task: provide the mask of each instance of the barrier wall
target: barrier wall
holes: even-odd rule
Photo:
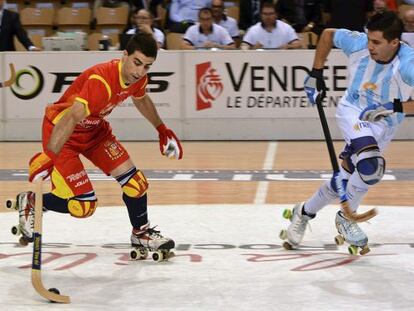
[[[323,138],[316,107],[309,106],[303,90],[303,82],[306,72],[312,63],[314,51],[310,50],[287,51],[161,51],[150,72],[150,78],[147,91],[155,103],[162,119],[184,140],[296,140],[319,139]],[[55,52],[15,53],[0,53],[0,76],[2,82],[9,77],[8,63],[14,63],[17,73],[17,81],[12,87],[0,89],[1,108],[0,113],[0,140],[9,141],[40,140],[40,126],[45,106],[52,103],[61,96],[73,79],[83,70],[97,63],[120,57],[122,52]],[[156,133],[149,123],[141,116],[129,98],[108,117],[116,134],[121,140],[146,140],[157,139]],[[334,139],[341,137],[334,120],[335,106],[346,88],[347,60],[341,51],[333,50],[329,57],[325,71],[328,96],[324,104]],[[413,120],[407,117],[397,136],[401,139],[414,139],[414,134],[410,130]]]

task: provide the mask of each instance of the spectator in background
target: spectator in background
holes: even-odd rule
[[[185,33],[188,28],[193,25],[197,22],[200,9],[211,6],[211,0],[172,0],[169,11],[169,23],[168,27],[171,32]]]
[[[404,30],[400,39],[412,47],[414,47],[414,8],[410,8],[404,12],[402,18],[404,26]]]
[[[27,50],[32,51],[41,51],[32,42],[23,28],[20,21],[20,17],[18,13],[10,11],[5,8],[6,4],[6,0],[0,0],[0,51],[15,51],[14,36],[16,36],[20,42]]]
[[[206,49],[210,48],[229,49],[235,49],[235,44],[233,40],[225,28],[212,22],[213,20],[212,12],[210,8],[202,8],[199,12],[198,19],[199,23],[189,27],[183,37],[183,44],[182,49],[196,49],[201,48]]]
[[[277,16],[275,8],[272,2],[263,2],[260,12],[261,20],[262,21],[249,28],[243,38],[241,45],[241,49],[297,49],[302,48],[301,43],[294,29],[288,24],[280,20],[277,20]]]
[[[240,32],[238,27],[237,22],[234,18],[227,16],[224,12],[224,1],[222,0],[213,0],[212,3],[211,9],[214,23],[215,23],[225,28],[230,35],[233,39],[234,40],[238,40],[240,36]]]
[[[376,13],[380,13],[384,11],[388,10],[387,1],[385,0],[373,0],[373,12]]]
[[[328,15],[327,28],[344,28],[355,31],[364,32],[364,27],[367,22],[368,18],[373,12],[373,0],[324,0],[324,12]]]
[[[404,32],[414,32],[414,8],[410,8],[404,12],[402,19],[403,19],[404,27]]]
[[[239,28],[244,31],[245,31],[253,25],[260,21],[260,12],[261,0],[240,0],[239,3],[240,8],[239,21]]]
[[[152,14],[153,18],[153,24],[158,27],[162,27],[161,22],[161,18],[164,10],[163,6],[164,0],[130,0],[129,2],[132,7],[132,12],[135,12],[135,9],[145,9],[149,11]]]
[[[290,24],[294,28],[296,32],[306,32],[311,31],[320,34],[323,28],[321,24],[321,14],[322,6],[321,0],[278,0],[276,4],[276,9],[278,16],[278,18]]]
[[[163,32],[153,26],[153,17],[150,11],[145,9],[135,9],[133,15],[134,22],[134,26],[125,33],[127,34],[146,33],[152,34],[157,43],[158,48],[163,48],[165,41],[165,36]]]

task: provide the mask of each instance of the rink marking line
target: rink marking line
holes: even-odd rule
[[[272,170],[273,166],[274,159],[277,151],[277,142],[269,142],[265,158],[262,169],[265,170]],[[267,181],[260,181],[257,188],[253,204],[264,204],[266,200],[268,190],[269,186],[269,182]]]

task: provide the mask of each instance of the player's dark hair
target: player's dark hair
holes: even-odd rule
[[[139,51],[143,53],[145,56],[150,57],[156,58],[158,50],[158,46],[154,38],[153,38],[152,34],[144,33],[137,33],[129,40],[126,46],[126,50],[128,54],[129,55],[133,54],[135,51]]]
[[[200,9],[198,13],[198,17],[201,17],[199,16],[203,13],[210,13],[210,15],[212,15],[212,11],[211,8],[207,7],[204,7]]]
[[[379,31],[383,32],[383,37],[388,41],[395,39],[401,39],[401,35],[404,29],[404,26],[402,21],[397,14],[391,11],[383,11],[385,12],[380,12],[373,15],[369,20],[366,27],[369,31]]]
[[[272,8],[276,13],[276,8],[274,3],[272,2],[274,1],[266,0],[264,1],[262,1],[260,7],[260,13],[262,12],[264,8]]]

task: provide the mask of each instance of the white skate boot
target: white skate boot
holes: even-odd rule
[[[301,202],[294,206],[293,210],[287,209],[283,211],[283,217],[292,221],[287,230],[281,230],[279,237],[283,240],[288,240],[283,243],[283,247],[288,250],[290,250],[294,247],[298,245],[302,242],[306,229],[309,220],[314,218],[316,215],[310,216],[302,213],[303,207],[305,202]]]
[[[19,242],[20,244],[26,246],[29,242],[33,242],[34,215],[35,198],[35,194],[31,191],[19,193],[16,197],[16,201],[10,199],[8,202],[9,207],[18,210],[19,214],[19,226],[12,226],[12,233],[16,235],[21,235]]]
[[[355,255],[358,253],[358,247],[361,247],[360,255],[364,255],[370,251],[368,244],[368,239],[366,235],[358,225],[356,222],[349,220],[345,217],[341,211],[336,214],[335,223],[337,230],[339,234],[335,237],[335,241],[337,245],[342,245],[345,241],[350,244],[348,250],[350,254]]]
[[[175,244],[173,240],[169,238],[162,236],[158,230],[155,230],[155,227],[151,228],[147,224],[138,229],[133,229],[131,237],[131,244],[135,249],[131,251],[130,255],[132,259],[145,259],[148,255],[149,251],[153,252],[152,256],[153,260],[159,262],[165,260],[175,255],[170,250],[174,248]]]

